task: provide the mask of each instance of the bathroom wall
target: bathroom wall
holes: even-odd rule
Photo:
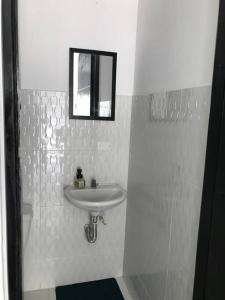
[[[123,271],[123,257],[125,277],[142,299],[191,300],[203,172],[210,94],[218,1],[173,0],[166,3],[160,0],[119,1],[87,0],[55,2],[50,0],[44,1],[19,0],[19,30],[21,145],[20,150],[21,160],[23,201],[33,203],[34,213],[29,240],[24,247],[24,289],[28,290],[52,287],[59,284],[65,284],[121,275]],[[68,119],[68,47],[91,48],[118,52],[116,122],[99,122]],[[63,185],[71,183],[77,166],[81,165],[88,183],[93,175],[100,181],[116,181],[126,188],[129,163],[128,204],[125,255],[124,250],[126,203],[106,214],[107,226],[99,226],[98,244],[91,245],[86,242],[83,231],[83,225],[88,222],[87,214],[69,205],[63,198]],[[131,105],[133,92],[136,96],[132,104],[131,139],[130,150],[129,143]]]
[[[131,107],[133,87],[138,0],[117,0],[113,1],[91,0],[42,1],[26,0],[18,0],[19,28],[19,53],[20,85],[19,95],[21,106],[20,116],[21,126],[21,139],[20,152],[22,175],[22,189],[23,201],[32,203],[34,213],[28,242],[24,249],[24,290],[29,290],[52,287],[56,285],[118,276],[122,275],[125,234],[126,203],[106,213],[105,217],[107,225],[99,225],[98,242],[91,246],[85,239],[83,227],[89,220],[88,214],[69,205],[63,197],[63,185],[72,183],[77,166],[81,166],[88,185],[92,176],[96,177],[97,181],[118,182],[125,188],[127,187]],[[68,120],[69,58],[69,47],[94,49],[118,52],[116,102],[116,122]],[[24,228],[29,224],[27,219],[23,224]]]
[[[129,287],[136,292],[141,300],[192,300],[198,228],[199,222],[204,165],[210,104],[211,88],[218,8],[218,1],[191,1],[175,0],[165,3],[165,1],[139,0],[137,39],[134,92],[132,108],[130,155],[129,165],[126,234],[124,261],[124,276]]]
[[[54,91],[68,91],[69,59],[69,47],[93,49],[118,52],[117,94],[122,95],[131,95],[133,90],[134,62],[136,40],[137,18],[137,12],[138,0],[75,0],[56,1],[50,0],[18,0],[19,27],[19,51],[21,89],[49,90]]]
[[[136,52],[134,91],[134,95],[145,95],[159,91],[170,91],[179,89],[210,85],[212,81],[212,72],[214,57],[214,49],[216,34],[218,8],[219,0],[191,0],[187,1],[183,0],[174,0],[170,1],[158,0],[139,0]]]
[[[127,277],[128,284],[134,287],[141,300],[153,299],[158,300],[191,300],[192,296],[198,228],[200,209],[206,145],[210,99],[210,87],[202,87],[198,88],[188,89],[158,93],[147,96],[134,96],[132,111],[130,158],[128,188],[128,199],[124,264],[124,273]]]
[[[32,290],[53,287],[59,285],[99,279],[107,277],[122,276],[125,232],[126,203],[105,213],[106,226],[99,224],[98,241],[94,244],[89,244],[85,238],[83,226],[89,221],[87,213],[70,205],[63,197],[63,185],[72,183],[77,166],[81,166],[88,185],[93,175],[100,182],[117,182],[127,189],[127,182],[129,150],[131,103],[131,97],[121,96],[116,97],[116,122],[72,120],[68,119],[68,94],[64,92],[49,92],[29,90],[24,90],[19,93],[21,108],[20,112],[21,136],[20,152],[22,175],[22,198],[24,202],[32,203],[34,214],[28,241],[24,247],[24,268],[23,272],[24,280],[24,290]],[[25,221],[22,226],[29,226]]]
[[[7,264],[7,247],[6,220],[6,208],[5,185],[5,147],[4,142],[5,138],[4,133],[4,114],[3,93],[2,70],[2,14],[0,14],[0,71],[1,69],[0,76],[0,299],[4,300],[8,300],[8,278],[7,273],[8,275]]]

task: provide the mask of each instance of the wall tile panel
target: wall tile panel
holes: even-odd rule
[[[129,170],[125,252],[124,259],[124,272],[131,280],[138,294],[141,299],[168,300],[191,300],[192,296],[199,221],[207,135],[211,87],[200,87],[191,89],[164,92],[133,98],[131,126],[131,136]]]
[[[117,182],[127,189],[131,109],[132,97],[116,96],[116,121],[112,122],[81,120],[70,120],[68,116],[68,92],[55,92],[24,90],[19,93],[21,106],[20,115],[21,133],[20,156],[21,160],[23,200],[33,203],[34,217],[31,226],[30,237],[24,253],[24,290],[33,290],[53,287],[58,284],[66,284],[109,277],[121,276],[123,267],[123,260],[125,233],[126,203],[105,213],[105,220],[108,225],[98,224],[98,242],[91,246],[85,239],[83,227],[89,220],[87,213],[70,205],[63,196],[63,187],[67,184],[72,184],[77,167],[81,166],[88,186],[93,176],[100,182]]]

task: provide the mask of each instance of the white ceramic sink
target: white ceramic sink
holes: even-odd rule
[[[68,186],[64,187],[64,194],[66,198],[72,205],[90,212],[103,212],[118,205],[124,201],[126,197],[126,191],[117,184],[110,184],[108,185],[99,185],[95,188],[76,189],[72,186]]]

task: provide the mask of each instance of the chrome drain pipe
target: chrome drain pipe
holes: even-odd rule
[[[85,234],[88,242],[91,243],[95,243],[97,239],[97,226],[98,220],[102,220],[101,221],[105,226],[106,224],[102,215],[96,215],[92,213],[90,213],[90,220],[89,224],[85,224],[84,227]]]
[[[98,216],[93,216],[91,213],[90,215],[90,223],[85,225],[84,228],[86,237],[89,243],[95,243],[97,239],[97,228]]]

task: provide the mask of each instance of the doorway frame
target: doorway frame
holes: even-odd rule
[[[22,300],[22,249],[21,226],[21,206],[20,183],[19,142],[19,138],[18,113],[19,109],[17,89],[18,85],[18,19],[17,0],[2,0],[2,30],[3,52],[3,79],[5,122],[5,133],[6,197],[7,235],[8,272],[9,292],[9,300]],[[210,298],[212,290],[208,288],[210,284],[218,279],[221,274],[217,273],[210,277],[211,281],[209,279],[209,270],[212,269],[213,261],[212,257],[213,239],[216,226],[216,220],[214,216],[215,209],[215,205],[218,205],[217,196],[217,184],[220,174],[219,169],[222,150],[224,150],[222,140],[222,131],[225,127],[224,106],[225,72],[225,0],[220,0],[218,27],[213,77],[211,105],[209,122],[204,179],[201,210],[195,275],[193,300],[219,300],[222,298]],[[217,245],[224,245],[225,241],[220,241],[220,236],[216,235],[218,241]],[[225,268],[225,258],[221,258],[221,262]],[[225,227],[225,217],[224,219],[224,229]]]
[[[20,174],[19,149],[19,120],[18,115],[19,109],[17,88],[18,86],[18,24],[17,26],[18,17],[17,0],[2,0],[2,49],[3,71],[3,91],[4,113],[4,126],[5,130],[4,134],[5,138],[5,174],[6,206],[7,246],[8,282],[8,290],[9,300],[22,300],[22,248],[21,225],[21,208],[20,185]]]
[[[220,0],[218,20],[216,45],[213,76],[211,102],[206,153],[205,168],[203,185],[201,209],[196,260],[193,300],[216,300],[225,299],[225,280],[220,280],[225,277],[225,255],[222,255],[220,249],[225,249],[225,217],[220,212],[224,212],[225,194],[224,188],[221,189],[221,184],[225,185],[225,145],[224,141],[225,123],[225,32],[225,0]]]

